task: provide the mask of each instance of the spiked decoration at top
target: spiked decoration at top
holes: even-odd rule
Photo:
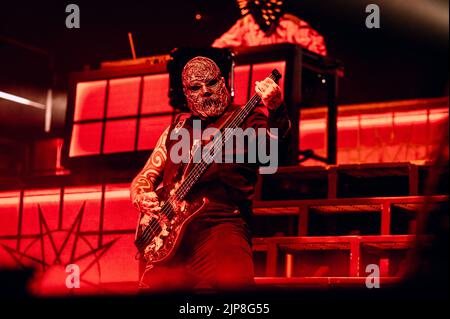
[[[284,13],[284,4],[283,0],[237,0],[239,7],[241,11],[241,15],[244,16],[250,13],[253,17],[260,28],[266,35],[269,35],[275,31],[279,23],[280,19]]]

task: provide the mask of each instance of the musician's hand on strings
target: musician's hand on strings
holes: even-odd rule
[[[255,86],[255,91],[261,98],[263,103],[268,109],[272,110],[276,110],[283,102],[281,90],[277,83],[270,78],[266,78],[265,80],[261,81],[256,81]]]
[[[148,212],[153,213],[157,213],[160,209],[159,204],[159,200],[157,194],[154,192],[147,192],[136,195],[136,196],[134,200],[134,204],[140,211],[145,213]]]
[[[149,225],[150,221],[154,218],[158,218],[158,216],[154,214],[144,214],[146,213],[142,214],[142,217],[140,221],[140,226],[145,227]]]
[[[175,195],[177,190],[178,190],[182,183],[183,182],[176,182],[174,186],[170,191],[169,193],[172,197],[173,196]]]
[[[185,201],[180,201],[176,195],[177,190],[179,189],[182,184],[181,180],[180,182],[176,182],[174,186],[170,192],[169,193],[172,198],[171,201],[171,205],[174,210],[179,212],[184,210],[186,203]]]
[[[159,205],[159,200],[155,192],[147,192],[136,195],[135,204],[140,211],[143,215],[140,222],[140,225],[148,225],[148,222],[153,218],[158,218],[157,213],[162,209]]]

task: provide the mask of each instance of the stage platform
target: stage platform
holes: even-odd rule
[[[399,282],[408,268],[409,259],[417,244],[426,244],[428,239],[418,241],[416,235],[420,230],[418,220],[437,215],[448,209],[448,195],[443,188],[427,188],[430,177],[446,179],[448,172],[435,172],[431,163],[403,163],[340,165],[321,167],[282,167],[275,175],[260,175],[254,208],[253,229],[253,243],[256,281],[257,287],[328,288],[332,287],[363,286],[367,277],[366,266],[377,265],[382,282],[394,285]],[[61,246],[65,238],[77,236],[80,240],[75,254],[92,254],[94,265],[90,275],[96,292],[134,294],[139,274],[133,243],[137,215],[129,200],[129,178],[124,176],[98,180],[93,176],[49,176],[45,178],[33,178],[21,180],[20,187],[0,192],[0,207],[4,219],[11,222],[0,225],[0,262],[11,267],[19,262],[32,265],[43,258],[40,252],[40,242],[51,252],[51,239],[56,248]],[[46,259],[51,267],[51,254]]]

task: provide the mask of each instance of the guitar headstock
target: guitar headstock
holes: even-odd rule
[[[277,83],[278,83],[278,82],[281,78],[282,76],[280,72],[276,69],[274,69],[271,73],[270,78]]]

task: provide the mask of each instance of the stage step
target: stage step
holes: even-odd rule
[[[282,277],[255,277],[255,282],[257,289],[278,289],[282,288],[291,289],[319,289],[342,288],[366,288],[366,277],[294,277],[290,278]],[[84,287],[77,292],[77,295],[89,295],[116,296],[120,295],[125,296],[131,296],[145,293],[145,290],[139,290],[139,284],[135,281],[125,281],[123,282],[115,282],[100,284],[93,287]],[[379,277],[380,288],[384,288],[400,284],[402,281],[402,277]],[[150,291],[147,293],[155,293]]]
[[[321,166],[300,166],[280,167],[275,174],[261,174],[257,186],[255,199],[264,201],[283,200],[349,198],[360,197],[383,197],[416,196],[424,195],[428,179],[431,174],[449,174],[434,171],[430,162],[402,162],[399,163],[357,164]],[[439,188],[434,190],[427,189],[427,195],[443,195],[448,194],[448,183]],[[265,168],[261,168],[262,173]]]
[[[387,197],[355,198],[308,200],[260,201],[254,201],[255,229],[255,235],[263,237],[283,234],[288,236],[327,235],[349,235],[353,232],[359,232],[354,235],[389,235],[393,234],[404,235],[415,233],[415,221],[418,213],[423,211],[429,213],[442,208],[448,200],[448,195],[426,197],[422,196]],[[333,225],[334,231],[326,230],[327,223]]]
[[[390,252],[407,251],[414,247],[416,240],[416,236],[408,235],[387,235],[383,236],[334,236],[312,237],[280,237],[258,238],[253,239],[253,249],[255,257],[259,253],[265,253],[264,271],[266,277],[276,277],[283,273],[287,277],[295,277],[296,268],[307,262],[299,258],[297,263],[295,263],[296,255],[300,256],[306,252],[322,251],[338,251],[345,252],[347,257],[341,260],[339,265],[347,268],[346,272],[348,277],[358,277],[365,276],[365,272],[367,264],[375,262],[383,276],[389,276],[389,263],[391,259]],[[326,273],[330,272],[329,266],[325,266],[321,264],[322,270],[318,268],[318,272]],[[429,237],[423,237],[424,241]],[[284,270],[281,270],[281,266],[284,266]]]
[[[255,277],[255,282],[258,287],[265,288],[336,288],[340,287],[353,288],[359,288],[366,287],[366,277],[294,277],[290,278],[282,277]],[[402,283],[402,277],[379,277],[380,287],[393,286]]]

